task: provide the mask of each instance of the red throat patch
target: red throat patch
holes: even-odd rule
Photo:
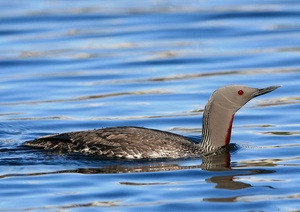
[[[228,128],[226,137],[225,141],[225,145],[229,145],[231,136],[232,127],[234,116],[235,115],[232,115],[232,119],[231,120]]]

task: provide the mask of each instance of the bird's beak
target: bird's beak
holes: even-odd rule
[[[282,86],[277,85],[276,86],[272,86],[264,88],[258,89],[257,90],[254,94],[253,92],[253,98],[259,96],[270,92]]]

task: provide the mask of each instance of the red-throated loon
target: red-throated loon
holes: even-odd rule
[[[169,132],[139,127],[123,126],[125,127],[115,127],[92,130],[57,134],[45,136],[24,143],[25,146],[55,151],[62,153],[68,153],[77,152],[85,154],[92,154],[110,158],[123,158],[130,159],[153,158],[173,158],[196,157],[213,152],[229,144],[231,135],[232,125],[235,113],[244,105],[253,98],[270,92],[281,86],[272,86],[260,89],[247,87],[242,85],[228,85],[220,88],[213,92],[208,101],[204,110],[202,124],[202,138],[201,143],[197,144],[189,138]]]

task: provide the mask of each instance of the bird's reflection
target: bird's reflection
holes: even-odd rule
[[[225,189],[234,190],[247,188],[252,186],[249,184],[239,181],[235,180],[237,177],[244,176],[262,174],[273,173],[274,171],[259,169],[233,169],[231,166],[231,152],[232,148],[226,147],[215,153],[216,154],[205,155],[201,157],[202,163],[198,165],[180,165],[182,161],[175,160],[171,161],[153,160],[155,161],[142,161],[138,164],[124,165],[115,165],[101,168],[85,169],[80,169],[74,170],[75,172],[92,174],[90,173],[125,173],[148,172],[169,171],[189,169],[201,169],[205,171],[217,172],[219,174],[216,176],[212,176],[207,179],[206,178],[206,182],[216,184],[214,188],[221,189]],[[144,183],[126,182],[122,182],[122,184],[131,185],[146,185]],[[146,183],[148,185],[152,183]],[[159,183],[155,183],[153,184],[161,184]]]
[[[101,159],[96,156],[76,155],[76,154],[65,156],[65,159],[72,161],[81,161],[84,163],[88,161],[91,164],[99,164],[100,168],[79,168],[72,170],[64,170],[52,172],[44,172],[24,174],[9,174],[1,175],[0,178],[23,175],[30,176],[50,174],[67,173],[96,174],[128,173],[149,172],[172,171],[194,169],[200,169],[204,171],[212,172],[209,178],[204,180],[208,183],[214,183],[216,189],[225,189],[234,190],[252,187],[252,185],[237,180],[235,180],[241,176],[247,176],[252,175],[273,173],[273,170],[255,169],[240,169],[231,167],[231,152],[235,150],[231,147],[222,148],[221,150],[213,154],[201,156],[201,160],[196,159],[196,165],[185,165],[185,162],[190,162],[191,159],[173,160],[126,160],[115,160]],[[131,185],[140,185],[139,183],[131,182],[121,182],[122,184]]]

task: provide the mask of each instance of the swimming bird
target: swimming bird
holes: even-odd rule
[[[202,135],[201,142],[197,143],[190,138],[180,135],[164,131],[139,127],[126,126],[105,128],[85,131],[71,132],[57,134],[44,136],[24,143],[24,146],[54,151],[61,153],[70,153],[77,152],[85,154],[92,154],[110,158],[139,159],[145,158],[149,159],[154,158],[175,158],[198,157],[204,154],[209,154],[216,151],[230,143],[233,119],[236,112],[249,101],[255,97],[268,93],[276,89],[281,86],[272,86],[264,88],[253,88],[242,85],[230,85],[221,87],[213,92],[208,101],[204,110],[202,122]]]

